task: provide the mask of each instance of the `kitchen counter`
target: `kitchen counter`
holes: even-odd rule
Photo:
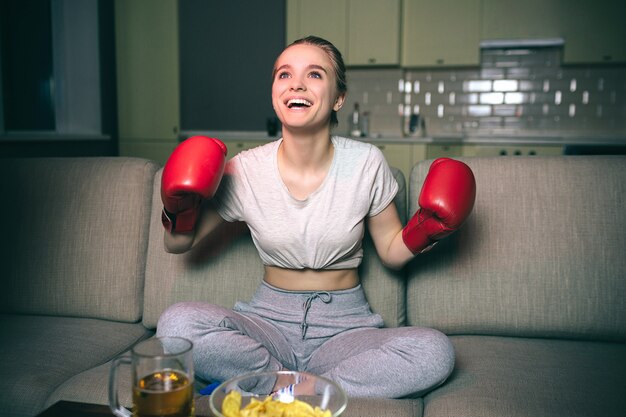
[[[448,135],[442,134],[419,137],[388,136],[360,137],[355,139],[373,143],[424,144],[447,144],[452,145],[457,144],[462,145],[466,144],[487,145],[570,145],[595,145],[626,146],[626,132],[613,134],[609,133],[595,134],[573,134],[569,133],[559,134],[542,133],[504,134],[496,132],[490,134],[481,133],[461,135],[452,134]],[[225,141],[268,142],[278,139],[280,135],[273,137],[262,131],[183,131],[180,135],[180,140],[196,135],[213,136]],[[337,134],[343,135],[338,131]]]
[[[443,135],[436,135],[421,137],[386,136],[354,138],[366,142],[371,143],[380,149],[390,165],[400,169],[408,179],[412,169],[417,161],[442,157],[460,157],[510,155],[533,155],[544,156],[570,154],[626,154],[626,134],[618,135],[605,134],[583,135],[564,134],[560,135],[550,134],[516,134],[493,132],[493,134]],[[221,139],[228,146],[230,158],[242,151],[253,148],[267,142],[277,140],[280,136],[272,137],[263,132],[207,131],[183,131],[180,136],[180,140],[195,135],[213,136]]]

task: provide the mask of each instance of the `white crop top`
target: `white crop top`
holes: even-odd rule
[[[398,185],[390,170],[384,157],[378,148],[364,142],[333,136],[334,154],[332,164],[326,177],[320,186],[304,200],[298,200],[292,196],[283,182],[278,170],[277,153],[282,139],[240,153],[227,162],[223,178],[214,201],[219,215],[228,221],[245,221],[250,229],[253,240],[265,265],[294,269],[345,269],[358,267],[363,255],[364,217],[377,215],[392,202],[398,190]]]

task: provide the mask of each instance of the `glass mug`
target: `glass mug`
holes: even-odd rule
[[[109,405],[114,415],[118,417],[141,417],[156,416],[179,417],[194,417],[194,406],[192,344],[189,340],[175,337],[149,338],[139,343],[132,348],[130,356],[118,357],[112,363],[109,379]],[[131,365],[133,413],[120,406],[118,398],[118,389],[116,381],[117,369],[122,363]]]

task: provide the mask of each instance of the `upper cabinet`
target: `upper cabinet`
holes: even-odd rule
[[[395,65],[399,64],[400,44],[400,0],[385,1],[375,0],[348,0],[348,41],[347,60],[349,65]]]
[[[402,51],[402,67],[464,66],[476,66],[480,64],[481,16],[481,0],[403,0]]]
[[[581,64],[615,62],[626,62],[626,49],[623,45],[626,34],[626,26],[623,21],[626,17],[626,3],[622,0],[526,0],[522,2],[518,0],[482,0],[482,40],[488,40],[507,39],[505,40],[559,38],[564,40],[564,53],[563,60],[565,64]]]
[[[561,9],[560,0],[483,0],[482,12],[481,39],[486,40],[517,40],[557,38],[562,37],[561,22],[564,10]]]
[[[316,35],[331,41],[343,54],[346,65],[361,66],[386,65],[398,65],[400,49],[400,0],[318,0],[314,1],[294,0],[287,0],[287,43],[308,35]]]
[[[401,65],[405,67],[476,66],[480,65],[480,42],[484,40],[539,40],[559,38],[564,40],[564,64],[626,63],[626,49],[623,45],[626,34],[626,1],[622,0],[450,0],[402,0],[402,44]]]
[[[563,20],[562,25],[563,37],[565,41],[564,52],[564,62],[570,64],[595,63],[626,63],[626,49],[624,45],[626,38],[626,2],[622,0],[597,0],[593,1],[583,0],[561,0],[562,8],[567,11],[567,18]]]
[[[118,119],[120,142],[131,140],[161,140],[172,143],[177,140],[180,120],[179,110],[178,19],[177,9],[178,5],[175,0],[156,2],[132,2],[117,0],[115,4]]]
[[[347,47],[347,13],[346,0],[318,0],[314,1],[294,0],[286,0],[287,14],[287,26],[286,35],[288,44],[299,38],[310,35],[314,35],[319,36],[331,42],[345,55]]]

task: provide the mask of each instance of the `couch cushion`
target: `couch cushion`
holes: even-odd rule
[[[149,332],[139,323],[125,323],[83,318],[13,315],[1,315],[0,316],[0,359],[0,393],[0,407],[3,415],[15,417],[32,416],[41,411],[49,394],[68,378],[87,369],[106,362],[127,349],[139,340],[149,336]]]
[[[426,397],[424,415],[428,417],[448,416],[467,417],[479,416],[490,417],[508,416],[563,417],[589,416],[622,417],[626,408],[626,345],[618,343],[511,338],[507,337],[453,336],[452,341],[455,347],[457,358],[455,371],[444,385]]]
[[[348,406],[345,411],[341,416],[344,417],[421,417],[423,414],[423,398],[413,399],[392,399],[370,398],[348,398]]]
[[[180,301],[205,301],[231,308],[236,301],[249,299],[263,277],[263,265],[248,233],[232,241],[228,232],[220,242],[204,242],[186,254],[179,255],[166,253],[164,249],[161,215],[162,205],[159,194],[161,175],[161,170],[155,176],[146,271],[145,298],[143,324],[149,328],[155,328],[159,317],[163,310],[170,305]],[[388,326],[396,326],[404,321],[404,277],[402,273],[395,272],[382,267],[371,243],[366,241],[364,248],[366,261],[362,265],[362,282],[371,305],[383,318]],[[406,206],[406,190],[404,178],[399,170],[392,169],[401,187],[395,202],[403,213]],[[245,225],[236,223],[231,225],[234,229]]]
[[[2,266],[0,300],[0,312],[10,312],[91,317],[132,322],[140,320],[142,308],[142,292],[148,232],[148,218],[151,199],[153,174],[159,168],[154,162],[131,158],[34,158],[29,159],[3,160],[0,166],[0,190],[3,200],[0,210],[3,228],[0,238],[0,262]]]
[[[487,334],[613,340],[626,340],[626,211],[626,156],[562,156],[558,157],[519,157],[459,158],[469,164],[476,176],[477,194],[474,211],[460,231],[445,239],[431,251],[416,258],[409,266],[407,299],[408,323],[438,328],[450,334]],[[412,172],[410,186],[410,212],[415,212],[417,198],[430,163],[426,161],[417,165]]]
[[[109,405],[108,388],[112,360],[77,374],[66,380],[49,395],[45,402],[44,408],[47,408],[59,401],[63,401],[80,402],[94,404]],[[121,363],[118,368],[116,380],[119,404],[124,407],[132,410],[132,381],[131,366],[125,363]],[[123,355],[129,357],[131,353],[128,352]]]

